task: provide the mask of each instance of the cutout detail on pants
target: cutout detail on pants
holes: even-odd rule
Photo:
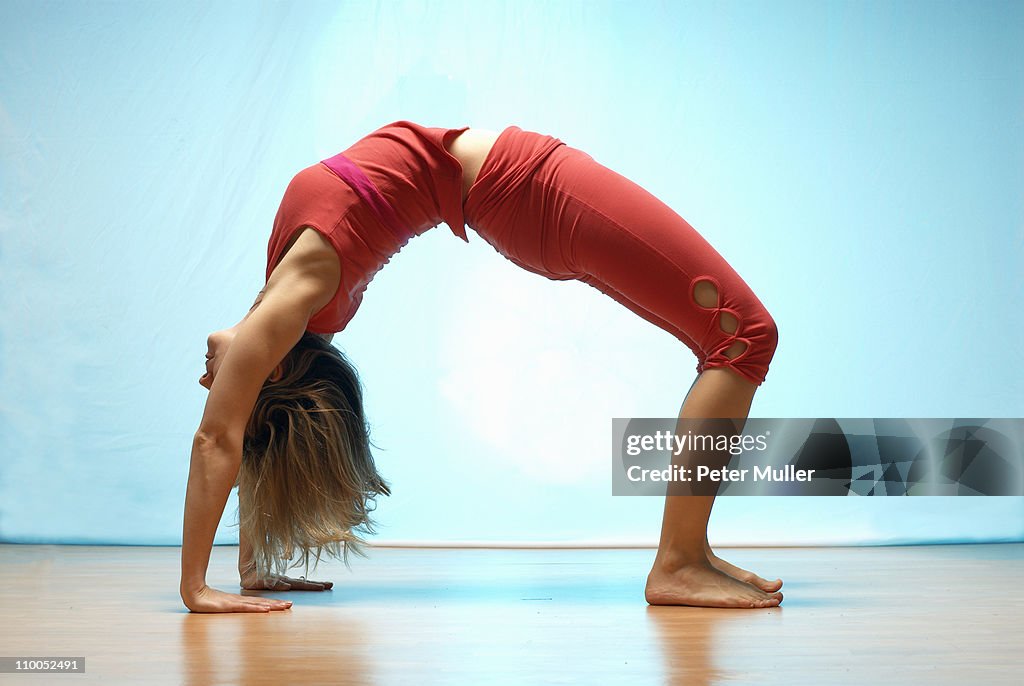
[[[737,334],[740,327],[740,316],[732,310],[721,305],[721,295],[716,282],[711,276],[701,276],[694,279],[691,290],[691,297],[697,305],[703,309],[714,310],[718,317],[718,326],[721,331],[730,335],[718,350],[714,351],[709,357],[720,354],[728,360],[733,361],[742,355],[748,348],[748,342]]]

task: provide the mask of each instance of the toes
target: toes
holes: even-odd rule
[[[764,602],[769,599],[762,593],[761,593],[747,595],[744,601],[749,602],[749,607],[759,607],[763,606]]]
[[[755,607],[764,608],[777,606],[782,603],[783,596],[781,592],[767,593],[755,590],[754,594],[748,595],[744,602],[748,602],[750,607]]]
[[[782,584],[781,578],[774,581],[769,581],[751,572],[749,572],[743,576],[741,580],[765,592],[769,593],[777,591],[781,588]]]
[[[717,568],[721,571],[739,580],[763,591],[769,593],[777,591],[782,587],[783,583],[781,579],[777,579],[772,581],[765,579],[754,573],[727,563],[716,556],[713,561],[718,563]]]
[[[753,573],[748,573],[742,580],[749,584],[754,586],[763,590],[767,590],[765,587],[769,582]]]

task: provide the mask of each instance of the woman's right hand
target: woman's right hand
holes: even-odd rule
[[[262,579],[257,576],[254,569],[240,571],[240,586],[246,590],[259,590],[282,591],[294,590],[309,591],[319,591],[330,590],[333,586],[333,582],[328,581],[324,582],[308,580],[303,577],[297,579],[281,575],[273,574],[267,579]]]
[[[275,610],[285,610],[291,608],[292,602],[254,596],[245,596],[223,592],[204,585],[200,590],[191,592],[182,592],[181,597],[189,611],[200,613],[253,612],[267,612]]]

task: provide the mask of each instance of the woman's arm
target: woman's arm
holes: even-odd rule
[[[273,609],[285,609],[288,604],[261,598],[249,598],[219,592],[207,586],[206,575],[215,532],[240,463],[240,446],[237,451],[239,458],[235,460],[235,449],[226,443],[219,443],[215,440],[198,433],[194,439],[185,506],[181,568],[180,594],[186,607],[195,612],[267,611]]]
[[[288,604],[275,600],[242,596],[215,591],[206,585],[206,575],[215,532],[240,467],[244,432],[259,393],[269,375],[301,337],[312,313],[327,303],[335,291],[340,277],[336,257],[333,265],[320,261],[294,262],[291,268],[284,268],[288,255],[276,269],[260,304],[243,321],[222,362],[210,390],[202,420],[193,442],[184,516],[180,592],[186,607],[196,612],[263,611],[286,608]]]

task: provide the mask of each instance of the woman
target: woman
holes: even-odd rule
[[[239,486],[240,570],[243,589],[323,590],[332,584],[282,576],[282,564],[298,551],[308,564],[310,551],[341,556],[360,551],[358,531],[370,532],[373,498],[389,491],[373,464],[357,373],[329,339],[352,319],[374,274],[413,237],[444,221],[464,241],[466,224],[511,262],[553,280],[577,279],[590,284],[681,341],[696,354],[698,377],[684,399],[679,418],[746,418],[756,388],[763,382],[779,338],[774,321],[744,281],[686,221],[645,190],[556,138],[510,126],[499,133],[471,128],[442,129],[400,120],[376,130],[343,152],[297,173],[284,194],[269,241],[265,286],[246,316],[234,326],[208,337],[207,372],[198,380],[210,393],[193,444],[183,531],[181,596],[188,609],[198,612],[265,611],[290,608],[291,602],[220,592],[205,585],[213,536],[233,484]],[[718,558],[707,544],[706,530],[714,496],[666,497],[661,542],[644,592],[648,603],[728,607],[772,607],[782,602],[781,580],[769,581]]]

